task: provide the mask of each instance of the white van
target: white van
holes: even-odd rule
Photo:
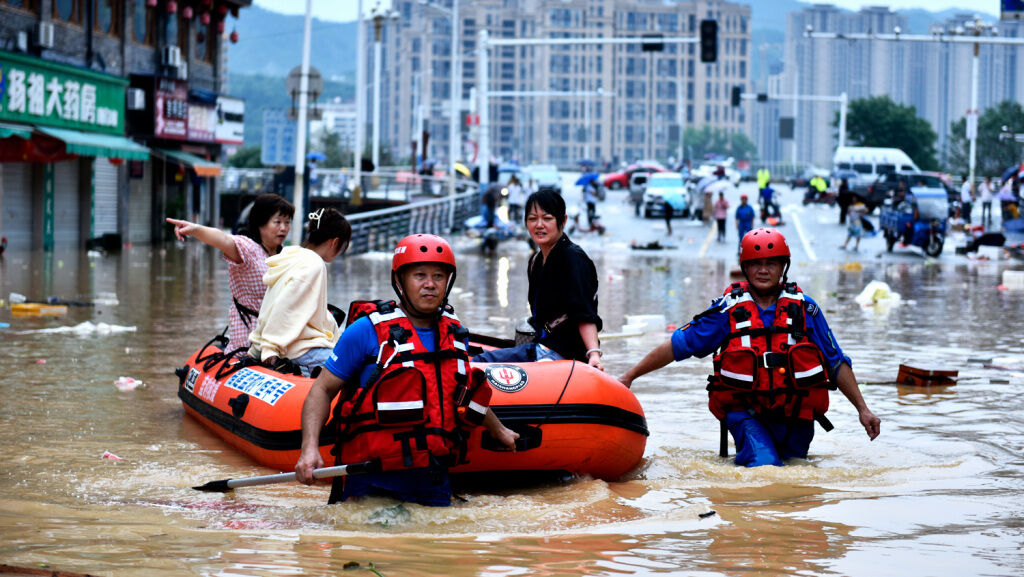
[[[846,170],[852,170],[858,173],[860,182],[865,183],[874,183],[880,174],[897,171],[906,172],[921,172],[906,153],[896,148],[854,147],[838,147],[833,157],[833,171]]]

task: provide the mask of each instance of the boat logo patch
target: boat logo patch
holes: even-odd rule
[[[194,392],[194,387],[199,377],[200,373],[195,367],[189,369],[188,375],[183,385],[186,390],[190,392]]]
[[[225,383],[227,386],[273,405],[289,390],[294,386],[292,383],[274,376],[248,368],[243,368],[230,377]]]
[[[514,365],[498,364],[493,364],[486,367],[485,372],[488,382],[495,388],[503,392],[510,393],[516,392],[523,389],[528,384],[528,374],[523,368]]]

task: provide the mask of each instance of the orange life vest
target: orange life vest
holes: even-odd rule
[[[836,388],[830,384],[823,356],[819,348],[808,338],[805,302],[802,292],[795,283],[786,284],[777,300],[775,320],[771,326],[763,326],[758,307],[749,291],[749,283],[734,283],[725,291],[722,311],[729,315],[729,334],[713,359],[714,375],[709,378],[709,409],[719,420],[724,419],[727,413],[736,410],[751,411],[761,416],[781,420],[797,419],[818,420],[826,430],[833,428],[824,417],[829,405],[828,390]]]
[[[433,460],[445,466],[464,461],[466,433],[462,430],[483,423],[492,390],[485,384],[482,371],[474,370],[471,377],[465,339],[469,332],[462,327],[450,306],[443,311],[435,326],[435,349],[432,353],[423,345],[411,322],[393,301],[374,301],[350,308],[350,320],[371,309],[368,315],[378,335],[379,352],[374,362],[376,367],[369,379],[336,405],[334,419],[339,439],[334,451],[338,464],[378,461],[383,471],[425,467]]]

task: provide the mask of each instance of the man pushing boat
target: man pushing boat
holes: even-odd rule
[[[400,303],[376,301],[362,303],[362,314],[341,335],[323,370],[314,382],[302,407],[302,448],[295,469],[297,481],[313,484],[313,471],[324,464],[319,449],[320,436],[335,397],[341,394],[328,426],[336,427],[338,443],[333,452],[338,465],[371,461],[382,470],[350,477],[335,477],[329,503],[367,495],[386,496],[430,506],[450,506],[451,492],[447,469],[464,457],[469,428],[482,425],[501,444],[513,450],[518,434],[502,425],[487,405],[491,391],[479,370],[471,371],[466,346],[468,331],[462,327],[447,300],[457,273],[453,250],[447,242],[434,235],[416,234],[399,241],[393,256],[391,281]]]
[[[731,432],[737,449],[736,463],[743,466],[782,465],[785,458],[806,458],[817,420],[827,431],[832,428],[825,415],[829,405],[828,391],[838,388],[857,410],[859,419],[871,441],[880,433],[880,419],[869,410],[859,390],[849,359],[838,346],[819,306],[794,283],[787,282],[791,253],[783,235],[773,228],[759,228],[747,233],[741,241],[740,265],[747,282],[733,283],[713,305],[677,331],[619,379],[628,388],[636,378],[663,367],[673,360],[680,361],[693,356],[704,357],[714,351],[714,373],[709,379],[709,409],[722,424],[721,455],[727,454],[725,428]]]

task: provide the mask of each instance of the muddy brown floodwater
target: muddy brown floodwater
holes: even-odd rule
[[[1024,570],[1024,413],[1019,409],[1024,373],[1024,293],[998,290],[1001,264],[866,263],[860,272],[820,263],[794,263],[791,275],[822,307],[844,351],[851,356],[866,400],[883,421],[881,437],[869,443],[850,405],[835,393],[830,417],[837,429],[816,436],[809,459],[778,468],[740,469],[717,455],[718,426],[706,408],[705,379],[711,360],[693,358],[634,382],[651,431],[644,460],[636,470],[616,482],[582,479],[495,491],[477,489],[452,508],[434,509],[377,500],[326,507],[328,488],[281,485],[245,489],[226,495],[195,492],[189,487],[208,480],[271,473],[232,449],[183,413],[173,370],[226,323],[228,300],[224,262],[212,250],[192,243],[185,247],[137,248],[114,255],[8,253],[0,263],[0,294],[101,302],[54,319],[11,318],[8,307],[0,311],[2,394],[0,409],[0,563],[112,575],[335,575],[351,560],[386,575],[914,575],[1020,575]],[[683,324],[730,283],[728,262],[632,252],[609,239],[588,247],[599,268],[601,309],[608,333],[618,331],[628,314],[664,314],[668,323]],[[497,256],[484,258],[469,245],[457,243],[460,269],[453,301],[462,320],[476,332],[510,337],[514,320],[526,313],[525,247],[502,245]],[[344,307],[353,298],[390,297],[388,254],[343,257],[330,266],[330,299]],[[961,371],[957,386],[921,389],[892,383],[903,359],[954,366]],[[606,368],[618,376],[666,336],[658,334],[604,341]],[[862,309],[852,298],[871,280],[885,281],[904,297],[900,307]],[[145,386],[123,392],[113,385],[122,375],[143,381]],[[106,450],[122,459],[101,459]]]

